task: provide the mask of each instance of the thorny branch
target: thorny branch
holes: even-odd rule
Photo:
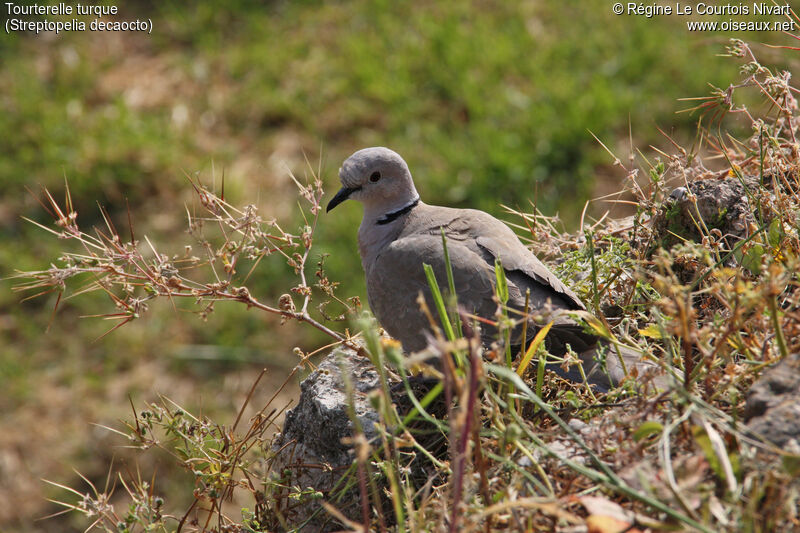
[[[105,335],[141,316],[148,308],[148,302],[156,298],[193,299],[201,309],[198,313],[205,320],[217,301],[234,301],[282,317],[282,322],[293,320],[306,323],[341,343],[356,348],[350,339],[311,316],[309,306],[315,292],[344,305],[347,313],[354,307],[334,295],[336,284],[327,279],[321,266],[315,271],[319,281],[312,287],[307,283],[306,268],[312,249],[323,193],[319,172],[312,172],[305,185],[290,173],[307,207],[302,211],[304,224],[298,235],[285,231],[275,219],[263,219],[255,205],[247,205],[240,209],[232,205],[197,180],[187,177],[194,190],[196,201],[205,212],[198,217],[187,206],[188,230],[205,253],[205,259],[192,255],[192,246],[187,244],[183,253],[170,256],[163,253],[145,236],[146,247],[135,238],[132,226],[127,242],[120,236],[107,212],[100,207],[106,228],[94,228],[90,234],[78,226],[77,217],[67,183],[64,206],[60,206],[48,189],[43,190],[44,201],[39,201],[55,220],[55,228],[29,221],[60,239],[75,241],[81,246],[79,252],[64,252],[48,270],[18,272],[14,277],[21,280],[13,290],[32,293],[27,299],[58,291],[57,308],[70,282],[88,277],[88,283],[74,290],[69,297],[97,290],[104,291],[118,311],[89,316],[118,321]],[[302,305],[297,309],[291,294],[283,294],[275,306],[255,298],[245,284],[262,259],[275,254],[280,255],[300,281],[289,291],[302,297]],[[251,264],[246,274],[240,277],[238,269],[247,263]],[[201,278],[204,270],[212,272],[213,281]],[[212,236],[206,235],[208,225],[219,230]]]

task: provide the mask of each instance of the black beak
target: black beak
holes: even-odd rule
[[[327,205],[326,212],[330,211],[338,205],[348,199],[351,194],[361,189],[361,187],[357,187],[353,188],[343,187],[337,193],[331,200]]]

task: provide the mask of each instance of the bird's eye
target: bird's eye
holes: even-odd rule
[[[379,181],[381,177],[381,176],[380,172],[377,171],[372,173],[369,179],[370,179],[370,181],[374,183]]]

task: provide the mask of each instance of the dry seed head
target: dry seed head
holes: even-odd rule
[[[291,296],[288,294],[284,294],[280,296],[278,305],[279,309],[286,312],[293,313],[297,310]]]

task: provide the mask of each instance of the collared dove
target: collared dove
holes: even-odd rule
[[[487,213],[471,209],[458,209],[429,205],[421,201],[406,163],[399,154],[383,146],[358,150],[344,162],[339,172],[342,187],[326,207],[328,212],[347,199],[359,200],[364,206],[364,214],[358,233],[359,250],[365,275],[369,305],[383,328],[393,337],[400,341],[407,352],[423,350],[427,344],[425,332],[431,329],[429,321],[420,308],[417,299],[420,292],[425,295],[429,308],[433,309],[430,290],[423,268],[423,262],[431,265],[440,284],[447,280],[441,232],[444,228],[459,306],[478,316],[494,320],[498,307],[495,297],[495,260],[499,259],[504,269],[509,289],[508,307],[521,311],[525,308],[526,292],[530,290],[529,309],[531,314],[547,312],[554,323],[546,339],[547,350],[556,356],[566,353],[568,344],[580,357],[589,382],[603,389],[619,383],[626,374],[613,347],[608,347],[605,368],[596,362],[597,347],[603,343],[567,316],[566,312],[586,309],[580,299],[525,247],[509,227]],[[637,351],[622,349],[621,354],[628,370],[653,364],[640,361]],[[560,375],[581,382],[579,371],[573,366],[568,373],[551,364]],[[488,346],[496,336],[496,329],[483,327],[482,342]],[[531,323],[536,330],[542,325]]]

